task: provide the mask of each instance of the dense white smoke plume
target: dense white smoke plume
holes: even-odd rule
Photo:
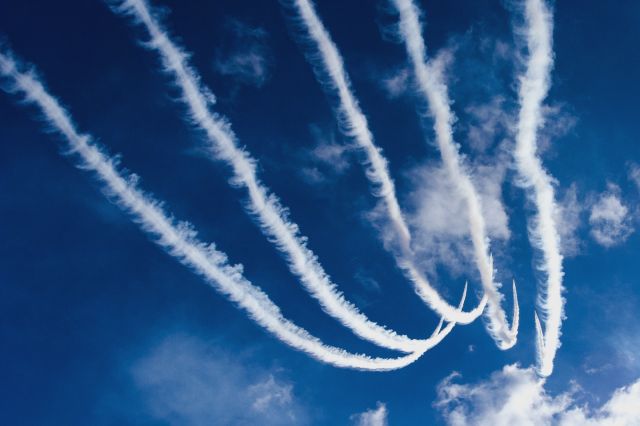
[[[327,345],[285,318],[277,307],[260,288],[253,285],[242,276],[242,266],[233,266],[228,263],[226,255],[215,248],[198,240],[197,234],[189,223],[176,221],[162,209],[160,203],[136,187],[136,177],[118,171],[116,161],[97,146],[88,135],[79,133],[68,113],[46,89],[32,71],[22,71],[25,67],[17,63],[10,52],[0,52],[0,77],[8,81],[4,90],[22,97],[24,102],[36,106],[50,127],[64,138],[68,146],[68,153],[79,159],[79,168],[92,172],[103,185],[107,193],[113,197],[122,209],[130,213],[138,224],[148,233],[171,255],[200,275],[213,287],[247,312],[252,319],[285,343],[323,362],[340,367],[378,371],[385,371],[401,368],[415,361],[426,351],[439,343],[452,329],[455,324],[450,322],[443,330],[441,320],[431,337],[415,344],[416,350],[408,355],[397,358],[373,358],[365,355],[349,353],[342,349]],[[463,306],[466,293],[466,286],[459,308]]]
[[[354,94],[339,51],[316,13],[311,0],[281,0],[295,7],[305,30],[317,53],[310,59],[321,83],[338,101],[336,111],[343,134],[354,139],[365,155],[366,174],[387,215],[389,228],[393,231],[393,252],[399,265],[413,284],[418,294],[442,319],[428,339],[413,339],[389,329],[369,319],[337,289],[279,200],[258,178],[255,159],[241,147],[227,120],[211,110],[215,97],[188,62],[189,54],[175,44],[146,0],[107,0],[116,12],[132,17],[149,35],[145,45],[159,55],[165,70],[180,91],[190,119],[206,135],[207,147],[214,157],[225,162],[232,170],[232,185],[244,188],[248,195],[248,209],[256,218],[263,232],[285,256],[291,271],[326,312],[362,338],[383,347],[404,352],[406,356],[395,358],[373,358],[327,345],[285,318],[266,294],[243,277],[241,266],[231,266],[223,253],[199,241],[190,224],[176,221],[154,199],[137,188],[135,176],[120,171],[114,158],[110,157],[86,136],[77,131],[69,115],[47,91],[37,76],[15,60],[11,52],[0,49],[0,75],[6,83],[5,91],[23,96],[25,103],[37,106],[49,125],[66,140],[71,154],[78,158],[80,167],[93,172],[108,192],[161,246],[247,312],[251,318],[284,342],[323,362],[342,367],[379,371],[401,368],[413,362],[445,338],[455,325],[472,323],[487,307],[486,317],[489,333],[501,349],[508,349],[516,343],[519,323],[519,309],[515,281],[513,285],[513,319],[510,327],[502,305],[501,285],[495,282],[492,256],[479,196],[459,146],[453,139],[454,114],[451,108],[441,60],[428,61],[419,10],[414,0],[391,0],[399,15],[399,34],[404,42],[420,95],[428,106],[444,168],[464,202],[475,264],[479,272],[484,294],[477,307],[470,311],[463,311],[467,285],[457,308],[442,298],[419,269],[413,249],[411,232],[401,211],[385,157],[375,143],[366,118]],[[522,32],[528,51],[525,70],[519,81],[519,112],[514,156],[521,183],[538,212],[530,223],[529,241],[543,254],[540,268],[546,275],[546,282],[540,285],[538,303],[540,318],[535,314],[537,338],[537,374],[546,377],[552,373],[555,355],[560,345],[560,329],[564,311],[562,262],[553,179],[544,168],[538,153],[538,132],[544,121],[542,104],[548,92],[553,61],[552,40],[552,14],[544,0],[524,0],[525,25]]]
[[[443,81],[441,63],[427,63],[426,48],[422,33],[419,10],[413,0],[391,0],[400,17],[398,29],[401,37],[405,44],[408,56],[412,64],[419,92],[426,101],[430,112],[433,118],[437,144],[446,170],[466,203],[467,216],[476,265],[479,272],[485,294],[488,298],[487,315],[487,324],[489,332],[501,349],[507,349],[516,344],[519,321],[519,310],[515,282],[513,286],[513,320],[510,328],[501,305],[503,297],[499,292],[500,285],[494,281],[494,271],[492,257],[489,252],[489,240],[478,194],[465,167],[459,148],[453,139],[453,131],[452,126],[455,118],[450,106],[446,85]]]
[[[537,313],[535,316],[537,335],[537,372],[543,376],[548,376],[552,373],[555,354],[560,345],[560,330],[564,306],[562,281],[563,277],[562,258],[560,250],[560,238],[557,228],[556,218],[558,218],[552,177],[545,170],[537,153],[537,133],[543,122],[542,103],[546,96],[550,85],[550,73],[553,62],[552,39],[552,13],[542,0],[526,0],[525,5],[525,34],[528,51],[525,74],[520,78],[519,97],[520,107],[514,156],[517,169],[523,184],[538,213],[532,220],[530,228],[530,242],[542,252],[543,258],[540,268],[547,276],[546,283],[540,286],[538,301],[544,323],[544,332]]]
[[[196,71],[187,64],[188,55],[171,41],[167,32],[157,19],[145,0],[126,0],[116,2],[115,11],[130,16],[147,31],[150,38],[146,45],[159,54],[166,72],[172,76],[176,85],[182,93],[182,100],[188,108],[190,117],[196,126],[206,134],[208,147],[215,156],[228,164],[233,171],[233,184],[246,188],[249,196],[249,210],[257,217],[263,232],[274,241],[277,248],[286,254],[290,269],[300,280],[309,293],[318,300],[324,310],[362,338],[384,347],[411,353],[423,347],[423,341],[412,339],[394,332],[370,320],[345,298],[321,266],[313,252],[307,247],[305,238],[300,233],[297,225],[287,218],[287,211],[276,196],[259,180],[256,170],[256,161],[244,150],[240,148],[228,122],[220,116],[210,111],[210,105],[215,101],[211,91],[202,85]],[[453,308],[447,318],[466,319]],[[470,322],[473,318],[466,320],[457,322]]]
[[[312,3],[308,0],[293,0],[293,4],[304,30],[313,46],[313,54],[308,55],[321,82],[330,93],[335,94],[339,102],[336,112],[343,133],[352,138],[366,155],[366,176],[374,187],[374,193],[382,200],[394,237],[393,243],[397,250],[397,260],[399,265],[414,284],[416,292],[430,308],[450,321],[466,324],[476,319],[482,312],[486,302],[485,296],[477,307],[469,312],[461,313],[447,303],[431,285],[425,275],[421,273],[416,264],[411,246],[411,235],[399,205],[394,183],[389,174],[387,162],[381,151],[375,144],[366,118],[353,92],[338,49],[317,14]]]
[[[442,381],[437,388],[438,398],[434,406],[440,410],[447,425],[456,426],[474,425],[487,426],[552,426],[632,426],[640,424],[640,379],[617,389],[597,408],[584,403],[581,388],[574,383],[573,389],[554,395],[549,393],[544,389],[545,379],[538,377],[533,368],[522,368],[515,363],[492,373],[488,379],[474,383],[459,383],[459,374],[454,372]]]

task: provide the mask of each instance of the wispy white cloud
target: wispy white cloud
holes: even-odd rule
[[[618,185],[608,182],[606,190],[601,193],[591,192],[581,195],[576,183],[571,184],[558,198],[555,214],[563,257],[578,256],[584,248],[585,240],[590,235],[596,243],[606,247],[611,247],[623,244],[634,231],[634,221],[637,215],[635,203],[630,200],[623,200],[622,191]],[[633,181],[633,164],[629,169],[629,179]],[[581,235],[581,231],[586,225],[588,234]]]
[[[228,19],[224,25],[225,35],[220,46],[216,51],[213,64],[216,71],[223,75],[230,76],[242,83],[260,87],[269,79],[273,62],[273,56],[267,43],[268,35],[264,28],[254,27],[235,19]]]
[[[480,153],[486,152],[493,144],[501,141],[496,141],[498,136],[506,134],[506,131],[513,126],[514,117],[507,110],[504,97],[500,95],[495,95],[489,102],[481,104],[472,104],[464,109],[470,120],[465,124],[467,141],[471,148]]]
[[[464,199],[455,188],[455,184],[442,166],[428,163],[417,167],[409,173],[412,189],[408,196],[409,209],[408,220],[414,232],[414,245],[416,253],[421,260],[421,265],[435,276],[435,268],[439,265],[444,265],[455,275],[475,273],[473,260],[473,248],[470,242],[469,227]],[[507,163],[496,158],[492,161],[474,166],[474,175],[480,195],[482,211],[486,221],[487,232],[492,239],[505,242],[510,236],[507,213],[502,200],[502,185],[506,176]]]
[[[541,105],[541,114],[544,119],[544,125],[539,129],[538,134],[537,143],[538,153],[552,156],[556,153],[552,148],[554,142],[565,136],[570,135],[578,122],[578,118],[571,109],[570,105],[560,102]]]
[[[248,388],[248,392],[251,397],[252,402],[251,406],[253,410],[264,415],[270,413],[274,408],[280,412],[284,411],[291,420],[295,420],[296,416],[286,409],[292,402],[292,391],[293,387],[291,384],[281,383],[275,378],[273,374],[269,374],[267,378],[253,384]]]
[[[371,293],[380,293],[381,289],[379,282],[367,273],[362,269],[358,269],[354,275],[355,280],[361,284],[364,289]]]
[[[342,173],[349,167],[349,163],[344,154],[346,150],[346,146],[335,143],[320,143],[312,150],[311,154],[314,158],[323,163],[332,166],[337,173]]]
[[[306,407],[297,397],[292,383],[282,378],[278,371],[248,367],[242,361],[199,339],[179,334],[169,336],[134,362],[130,372],[133,382],[145,405],[144,410],[150,417],[177,426],[192,426],[221,424],[297,425],[310,423]]]
[[[616,390],[606,402],[596,409],[579,402],[580,389],[576,386],[568,391],[555,396],[549,394],[544,387],[545,380],[538,378],[533,368],[521,368],[517,365],[509,365],[492,374],[489,379],[473,384],[459,384],[455,382],[461,375],[454,373],[442,381],[438,387],[438,399],[434,404],[441,412],[447,424],[454,426],[474,425],[483,426],[508,426],[512,425],[531,426],[557,425],[562,426],[632,426],[640,423],[640,380]]]
[[[361,413],[358,413],[351,416],[351,420],[354,425],[359,426],[388,426],[388,412],[385,404],[377,401],[376,408],[369,409]]]
[[[381,75],[375,75],[379,85],[383,90],[389,99],[395,99],[405,95],[410,87],[411,81],[410,71],[405,68],[398,68]]]
[[[630,163],[628,167],[628,177],[631,182],[637,187],[638,191],[640,191],[640,166],[636,163]]]
[[[327,130],[317,125],[310,125],[310,132],[315,144],[312,148],[304,152],[300,157],[303,166],[296,169],[307,182],[311,184],[323,184],[334,180],[339,176],[343,174],[349,169],[351,164],[349,155],[350,151],[349,145],[337,142],[335,132],[331,129]]]
[[[590,234],[597,243],[607,248],[622,244],[634,231],[631,219],[630,211],[621,198],[621,193],[620,188],[616,185],[609,183],[607,190],[597,196],[591,207],[589,216]]]
[[[583,226],[583,213],[586,207],[585,200],[579,199],[577,185],[574,183],[567,188],[562,196],[558,200],[556,212],[556,222],[558,225],[558,232],[560,236],[561,248],[563,256],[568,257],[575,256],[579,254],[583,243],[578,231]]]

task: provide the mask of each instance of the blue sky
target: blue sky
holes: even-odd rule
[[[587,403],[586,415],[593,417],[617,389],[634,383],[640,375],[640,334],[634,325],[640,294],[637,288],[640,212],[640,131],[634,102],[639,94],[640,58],[634,54],[639,36],[640,5],[630,2],[584,4],[572,1],[553,3],[555,64],[539,142],[544,166],[556,179],[565,274],[566,319],[553,374],[540,391],[526,368],[535,364],[535,307],[541,255],[530,246],[526,227],[534,209],[519,185],[511,154],[518,108],[517,77],[522,71],[522,6],[518,1],[419,1],[423,11],[428,54],[450,53],[445,75],[457,120],[454,130],[482,198],[499,282],[517,281],[522,318],[516,347],[500,352],[480,321],[457,327],[442,343],[406,368],[390,372],[364,372],[327,366],[280,342],[149,239],[101,190],[101,185],[61,153],[64,147],[32,107],[20,106],[15,96],[0,96],[0,211],[2,240],[0,262],[0,419],[3,424],[129,424],[133,425],[268,424],[447,424],[463,406],[469,422],[488,421],[489,406],[507,404],[492,386],[516,374],[542,397],[539,408],[547,407],[569,393],[576,406]],[[329,99],[304,55],[308,49],[289,11],[276,1],[163,2],[153,2],[167,9],[164,22],[180,45],[193,54],[190,62],[219,101],[212,109],[228,118],[241,144],[259,161],[258,175],[286,206],[321,263],[349,300],[374,320],[410,336],[428,337],[439,318],[422,304],[384,246],[373,213],[376,203],[361,167],[362,154],[339,131]],[[139,44],[146,35],[100,1],[7,1],[0,3],[0,35],[19,57],[35,65],[51,93],[67,107],[77,125],[113,153],[122,154],[122,166],[142,177],[140,186],[165,202],[168,211],[194,225],[203,241],[212,241],[293,320],[329,344],[378,357],[396,354],[359,339],[323,311],[288,270],[286,261],[247,213],[245,191],[229,186],[230,168],[204,151],[203,136],[188,123],[176,89],[161,71],[157,55]],[[387,2],[319,1],[316,10],[341,52],[355,92],[396,184],[399,201],[415,234],[421,267],[446,299],[455,304],[467,279],[471,292],[466,309],[477,303],[481,283],[469,257],[464,215],[450,195],[428,116],[421,116],[404,48],[394,30],[397,17]],[[453,382],[470,384],[456,399],[447,400]],[[510,286],[504,285],[505,309],[511,313]],[[469,389],[497,396],[477,399]]]

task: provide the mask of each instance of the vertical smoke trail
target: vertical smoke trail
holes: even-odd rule
[[[212,99],[209,90],[203,88],[196,73],[187,63],[187,55],[171,41],[168,34],[155,17],[145,0],[126,0],[117,2],[116,11],[130,16],[148,32],[150,39],[146,45],[159,53],[166,71],[173,76],[175,83],[182,92],[182,100],[186,105],[195,124],[206,134],[210,149],[216,157],[228,163],[233,171],[233,183],[248,190],[250,211],[256,215],[264,233],[274,240],[276,247],[286,254],[291,271],[297,276],[310,294],[318,300],[325,312],[338,320],[360,337],[381,346],[406,352],[413,352],[423,344],[419,341],[396,333],[370,320],[348,301],[331,281],[314,254],[306,245],[305,238],[300,235],[297,225],[287,219],[286,211],[277,198],[259,180],[256,173],[255,160],[245,151],[238,147],[236,138],[228,123],[221,117],[208,109]],[[462,313],[453,309],[444,319],[460,323],[467,323],[471,320]]]
[[[366,155],[366,176],[374,186],[376,195],[382,199],[390,223],[396,237],[395,242],[399,251],[398,263],[414,284],[417,293],[432,310],[448,318],[452,316],[454,308],[447,303],[430,284],[428,280],[415,266],[414,257],[411,247],[411,235],[398,203],[394,183],[389,174],[387,162],[380,149],[376,147],[366,117],[362,111],[353,92],[338,49],[317,14],[310,0],[286,0],[284,4],[293,3],[309,39],[315,46],[314,54],[307,55],[321,83],[329,91],[336,95],[339,105],[336,110],[341,129],[347,136],[353,138]],[[466,316],[472,320],[481,314],[487,301],[484,297],[478,306]]]
[[[242,267],[229,265],[225,254],[216,250],[212,245],[206,245],[198,240],[196,233],[189,223],[175,221],[162,210],[160,203],[137,188],[134,175],[126,175],[118,171],[114,160],[92,142],[90,136],[79,133],[67,111],[46,90],[44,86],[32,72],[20,71],[26,67],[17,64],[11,53],[0,51],[0,77],[9,81],[4,90],[24,97],[24,102],[36,106],[53,129],[64,138],[68,145],[70,155],[78,156],[80,167],[93,173],[110,195],[116,199],[120,207],[130,213],[138,224],[148,233],[171,255],[200,275],[213,287],[244,309],[252,319],[285,343],[308,354],[318,360],[339,367],[378,371],[385,371],[401,368],[415,361],[425,352],[436,345],[452,330],[454,323],[449,323],[440,333],[441,323],[437,325],[436,332],[429,338],[422,341],[414,353],[397,358],[373,358],[363,355],[349,353],[342,349],[326,345],[302,328],[284,318],[279,309],[260,288],[254,286],[242,276]],[[463,306],[466,287],[459,308]]]
[[[560,345],[560,330],[564,306],[562,279],[563,279],[562,256],[560,252],[560,237],[557,231],[555,217],[556,209],[554,189],[552,184],[553,178],[546,172],[537,153],[536,134],[543,122],[541,107],[543,101],[547,95],[550,84],[550,73],[553,62],[552,39],[552,13],[542,0],[526,0],[525,5],[525,31],[528,54],[525,73],[520,79],[519,95],[520,107],[514,156],[518,172],[528,193],[537,210],[537,214],[531,224],[530,237],[532,244],[542,251],[543,257],[541,268],[547,275],[546,285],[542,287],[538,300],[545,324],[544,334],[537,313],[535,317],[537,335],[537,372],[542,376],[548,376],[552,373],[555,354]]]
[[[399,31],[406,47],[407,53],[412,63],[419,90],[427,101],[430,112],[433,117],[437,143],[446,169],[466,203],[470,234],[474,250],[476,265],[479,271],[485,293],[488,297],[487,315],[489,332],[501,349],[508,349],[516,343],[519,320],[519,311],[514,283],[513,288],[514,302],[513,325],[509,327],[505,313],[501,306],[503,298],[499,291],[500,284],[494,282],[494,272],[492,259],[489,253],[489,239],[486,233],[486,228],[479,197],[463,164],[458,145],[454,142],[452,126],[454,115],[451,110],[446,86],[441,75],[442,70],[435,64],[428,64],[426,60],[426,49],[423,37],[418,8],[412,0],[391,0],[400,15]]]

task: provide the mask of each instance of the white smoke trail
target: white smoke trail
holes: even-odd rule
[[[236,138],[228,123],[221,117],[208,109],[213,97],[207,89],[203,88],[196,73],[187,63],[187,55],[171,41],[167,32],[158,21],[145,0],[126,0],[117,2],[116,11],[130,16],[145,28],[150,38],[147,45],[160,55],[166,72],[172,75],[194,122],[206,135],[209,143],[208,147],[216,157],[228,163],[233,171],[233,183],[246,188],[249,196],[249,209],[256,215],[263,231],[274,241],[277,248],[286,254],[290,269],[300,280],[309,293],[319,301],[325,312],[337,319],[357,335],[380,346],[410,353],[423,346],[422,342],[394,332],[370,320],[345,298],[325,272],[312,251],[306,246],[305,237],[300,235],[297,225],[288,220],[286,211],[277,198],[259,180],[256,173],[255,160],[245,151],[238,147]],[[454,311],[445,319],[459,322],[465,318]]]
[[[413,0],[391,0],[400,15],[399,32],[405,44],[407,52],[413,67],[419,90],[427,101],[430,113],[433,117],[437,144],[445,167],[466,203],[470,234],[474,251],[475,259],[485,293],[488,298],[487,317],[487,324],[489,332],[501,349],[508,349],[516,343],[519,323],[519,312],[515,282],[513,286],[514,307],[512,327],[509,327],[505,313],[501,306],[503,297],[499,292],[500,284],[494,282],[494,273],[492,257],[489,253],[490,242],[487,234],[479,196],[474,187],[468,172],[465,168],[459,150],[459,146],[454,142],[452,124],[455,118],[451,109],[446,86],[441,75],[442,71],[437,64],[427,64],[425,43],[422,34],[422,26],[419,18],[420,12]]]
[[[564,305],[562,280],[564,275],[562,265],[563,258],[560,251],[560,237],[558,233],[555,219],[557,210],[553,185],[553,178],[546,172],[537,153],[536,135],[543,122],[541,107],[543,101],[547,95],[550,84],[550,73],[553,63],[552,39],[553,19],[551,12],[543,0],[526,0],[525,5],[525,31],[528,54],[525,73],[520,79],[519,95],[520,107],[514,156],[518,172],[526,189],[537,210],[537,215],[532,222],[530,230],[530,239],[533,245],[542,251],[543,257],[541,268],[547,275],[547,281],[538,298],[538,305],[543,314],[545,325],[544,334],[537,313],[535,317],[537,335],[537,372],[542,376],[548,376],[552,373],[555,354],[560,345],[560,329],[563,316]]]
[[[401,368],[415,361],[426,351],[436,345],[452,330],[454,323],[450,323],[441,331],[442,322],[439,323],[431,337],[420,342],[415,352],[398,358],[372,358],[364,355],[349,353],[342,349],[326,345],[303,329],[283,317],[279,309],[260,288],[254,286],[242,276],[242,267],[229,265],[225,254],[199,241],[191,225],[185,222],[177,222],[163,211],[160,203],[136,187],[136,177],[118,171],[116,161],[92,142],[90,136],[79,133],[67,111],[46,90],[44,86],[34,73],[22,71],[25,67],[18,64],[10,52],[0,52],[0,76],[9,81],[3,90],[23,96],[24,102],[37,107],[53,130],[63,136],[69,147],[68,153],[79,158],[81,168],[93,172],[109,194],[116,199],[120,207],[129,212],[137,223],[147,232],[171,255],[200,275],[213,287],[244,309],[253,320],[287,344],[323,362],[339,367],[378,371],[385,371]],[[459,309],[463,307],[466,288]]]
[[[376,147],[365,115],[362,111],[353,92],[338,49],[318,16],[310,0],[286,0],[285,4],[292,2],[295,7],[309,39],[313,42],[319,55],[307,55],[312,63],[314,69],[322,84],[338,98],[339,105],[336,111],[342,131],[349,137],[353,138],[366,155],[366,175],[375,188],[375,195],[382,199],[392,228],[395,234],[400,256],[396,259],[401,267],[408,275],[415,287],[416,292],[431,309],[448,319],[466,324],[481,315],[486,302],[486,298],[473,310],[462,315],[455,315],[457,309],[447,303],[430,284],[428,280],[415,266],[414,257],[411,247],[411,235],[398,203],[394,183],[389,174],[387,162],[380,149]],[[315,58],[320,59],[320,63]]]

